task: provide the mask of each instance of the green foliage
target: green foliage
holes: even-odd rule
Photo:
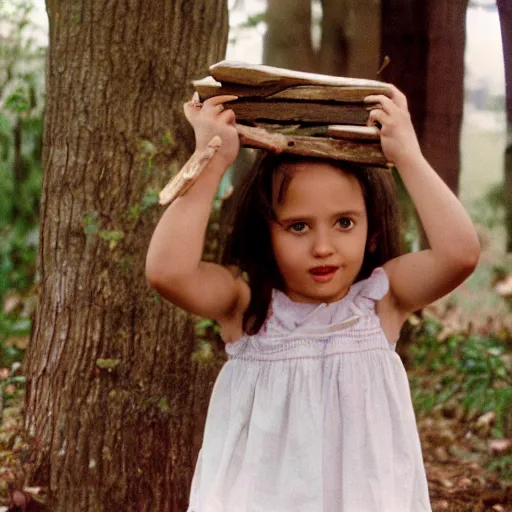
[[[493,412],[495,416],[495,422],[490,434],[493,438],[504,438],[512,436],[512,370],[507,362],[510,357],[510,333],[505,332],[494,335],[479,335],[461,332],[449,332],[443,324],[430,317],[416,327],[416,332],[412,333],[415,340],[411,347],[413,358],[413,374],[410,378],[411,392],[415,410],[420,413],[430,413],[435,407],[441,407],[450,400],[461,405],[466,414],[467,421],[473,420],[484,413]],[[503,479],[512,479],[512,455],[502,455],[488,458],[488,468],[501,474]]]
[[[512,454],[510,455],[505,455],[497,458],[491,461],[488,465],[488,469],[499,472],[503,477],[503,478],[508,480],[512,480]]]
[[[503,185],[500,183],[489,187],[488,191],[479,199],[473,201],[470,212],[473,219],[480,224],[485,226],[490,229],[503,225],[505,220],[505,201]]]
[[[31,26],[29,18],[33,5],[32,1],[15,0],[0,3],[0,305],[3,305],[7,293],[13,290],[24,293],[32,287],[36,274],[36,262],[39,229],[38,220],[42,175],[41,154],[43,126],[45,48],[39,48],[27,34]],[[23,360],[24,350],[14,340],[26,338],[30,334],[31,322],[26,312],[14,311],[9,312],[0,308],[0,392],[6,404],[20,392],[25,379],[13,370]],[[8,370],[8,376],[3,375]]]
[[[95,211],[86,214],[83,220],[83,230],[86,235],[94,235],[99,232],[100,226],[99,213]]]
[[[142,213],[151,207],[158,204],[159,198],[159,191],[155,189],[149,188],[151,189],[147,189],[143,196],[140,205],[140,209]]]
[[[496,413],[496,424],[492,433],[496,437],[505,437],[506,433],[507,412],[512,405],[512,375],[505,362],[506,341],[497,336],[484,336],[472,334],[454,333],[444,338],[442,324],[432,319],[426,319],[419,327],[415,335],[416,341],[412,347],[415,368],[417,375],[411,379],[411,391],[416,409],[429,412],[432,408],[445,402],[455,395],[468,413],[481,413],[492,411]],[[430,376],[428,381],[420,377],[422,373]]]
[[[248,16],[247,20],[239,25],[238,24],[238,28],[244,29],[249,28],[255,28],[261,23],[265,23],[266,21],[266,12],[261,12],[256,14]]]
[[[0,25],[2,31],[0,41],[0,301],[8,290],[29,288],[35,277],[35,260],[37,252],[39,203],[42,178],[41,157],[43,122],[43,112],[45,49],[37,47],[32,39],[26,35],[30,25],[29,16],[33,6],[32,1],[17,1],[0,4]],[[8,321],[3,315],[0,319],[0,335],[7,327]]]
[[[117,367],[121,362],[121,360],[119,359],[98,358],[96,361],[96,365],[101,369],[105,369],[106,370],[111,371]]]
[[[220,329],[218,325],[215,321],[205,318],[201,318],[195,323],[196,347],[192,355],[192,360],[199,365],[211,365],[220,362],[219,353],[223,353],[223,343],[220,337]]]
[[[419,236],[420,236],[416,219],[415,210],[413,203],[401,178],[396,168],[393,168],[392,171],[396,186],[401,216],[401,223],[402,243],[405,250],[410,251],[415,250],[419,244]]]

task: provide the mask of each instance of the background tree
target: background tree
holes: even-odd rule
[[[424,125],[420,140],[425,156],[437,172],[454,193],[458,194],[461,159],[460,158],[460,137],[463,113],[464,93],[464,58],[466,31],[466,13],[468,0],[431,0],[427,2],[428,42],[427,72]]]
[[[504,198],[505,208],[506,248],[506,252],[512,252],[512,6],[510,2],[506,0],[497,0],[497,4],[499,13],[500,20],[505,72],[506,98],[507,134],[504,169]]]
[[[382,56],[388,55],[392,61],[383,73],[383,78],[399,87],[407,95],[412,118],[425,156],[452,190],[457,193],[460,168],[460,147],[459,143],[463,109],[464,58],[465,40],[465,18],[468,0],[432,0],[428,1],[382,0]]]
[[[263,63],[270,65],[303,71],[315,72],[343,76],[366,77],[374,78],[380,57],[380,0],[321,0],[322,14],[319,27],[321,34],[319,49],[313,47],[312,29],[314,22],[312,18],[312,0],[268,0],[265,18],[267,29],[264,40]]]
[[[157,298],[147,287],[144,275],[144,262],[149,238],[161,212],[156,206],[157,192],[193,149],[193,135],[182,114],[182,102],[191,95],[190,80],[207,74],[208,66],[224,57],[228,28],[226,0],[156,0],[146,5],[104,0],[47,0],[50,30],[44,148],[44,168],[39,259],[40,293],[26,366],[27,381],[26,426],[35,446],[34,482],[49,486],[52,511],[151,510],[181,512],[186,509],[190,482],[203,426],[204,414],[216,368],[194,362],[194,325],[184,313]]]
[[[382,71],[382,78],[386,81],[392,83],[402,90],[407,97],[412,120],[418,137],[422,137],[425,114],[428,46],[427,23],[427,6],[425,0],[381,0],[381,51],[382,59],[387,55],[390,59],[390,64]]]
[[[375,79],[379,67],[380,53],[381,9],[380,0],[322,0],[321,44],[319,52],[320,71],[326,74]]]
[[[267,24],[267,29],[264,40],[263,63],[269,65],[302,71],[315,72],[318,68],[315,54],[312,43],[311,33],[312,17],[311,0],[267,0],[267,7],[265,15],[265,20]]]

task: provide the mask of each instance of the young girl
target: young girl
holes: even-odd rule
[[[167,209],[154,232],[147,258],[147,276],[151,285],[163,296],[192,313],[215,319],[220,325],[229,359],[220,372],[212,394],[203,442],[192,485],[189,512],[418,512],[431,510],[419,439],[405,370],[394,349],[401,327],[408,315],[451,291],[473,271],[479,257],[479,243],[471,222],[463,207],[422,156],[410,119],[404,95],[394,87],[391,98],[372,95],[365,100],[375,107],[369,114],[369,125],[379,124],[382,147],[387,159],[395,164],[420,215],[431,249],[400,256],[396,200],[391,173],[332,161],[267,155],[240,189],[240,201],[227,257],[239,270],[201,261],[205,232],[213,199],[222,177],[240,150],[233,112],[221,106],[235,97],[223,96],[185,104],[185,112],[195,131],[197,151],[202,151],[216,134],[223,143],[195,185]],[[239,275],[246,271],[249,285]]]

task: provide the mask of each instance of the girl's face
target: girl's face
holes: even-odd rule
[[[274,256],[285,285],[285,293],[295,302],[334,302],[344,297],[360,271],[363,262],[367,237],[367,216],[362,189],[356,178],[325,162],[308,162],[288,165],[285,172],[291,177],[286,186],[282,187],[284,175],[281,171],[275,172],[273,180],[273,205],[276,217],[270,226]],[[281,188],[283,197],[278,197]]]

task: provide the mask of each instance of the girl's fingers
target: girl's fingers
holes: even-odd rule
[[[205,113],[211,115],[219,115],[223,113],[227,108],[222,104],[231,101],[233,101],[239,97],[231,95],[223,95],[221,96],[217,96],[207,99],[202,105],[201,110]]]
[[[390,84],[391,97],[383,95],[373,95],[367,96],[364,100],[365,103],[380,103],[384,109],[389,113],[389,108],[392,108],[393,104],[403,110],[408,110],[408,105],[406,96],[397,88],[393,85]]]
[[[380,130],[382,126],[386,123],[389,117],[387,113],[383,109],[376,108],[370,112],[367,123],[368,126],[376,126]]]
[[[395,86],[391,85],[392,94],[392,98],[397,105],[398,106],[403,109],[407,110],[408,109],[408,105],[406,96]]]
[[[236,123],[236,117],[234,111],[230,109],[226,109],[219,115],[219,119],[225,121],[227,125],[228,124],[232,124],[235,125]]]
[[[198,92],[194,92],[192,99],[184,104],[184,112],[186,117],[189,121],[196,115],[198,115],[202,106]]]
[[[207,108],[219,105],[220,104],[232,101],[238,99],[238,96],[230,95],[218,95],[220,96],[215,96],[208,99],[203,102],[203,108]]]
[[[377,108],[381,108],[383,110],[388,114],[390,114],[394,105],[394,101],[386,96],[384,95],[370,95],[364,99],[364,103],[374,103]],[[370,108],[374,106],[370,105]]]
[[[225,108],[222,103],[217,105],[213,106],[212,110],[216,112],[217,114],[221,114],[225,109]]]

